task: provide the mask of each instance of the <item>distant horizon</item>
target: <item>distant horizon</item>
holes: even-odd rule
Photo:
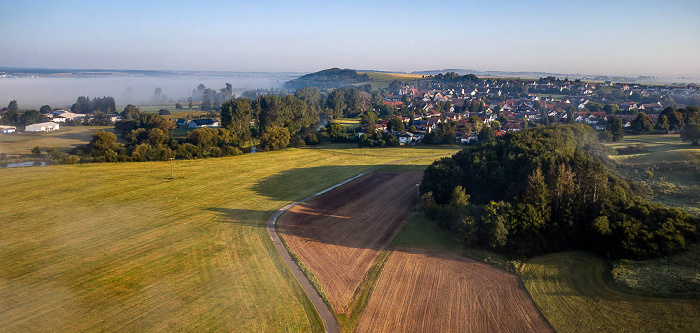
[[[485,70],[472,68],[462,68],[454,67],[400,70],[369,68],[354,68],[339,66],[334,66],[308,71],[286,70],[273,71],[253,70],[223,70],[187,69],[124,68],[90,68],[68,67],[51,67],[29,66],[4,66],[0,65],[0,71],[8,69],[20,70],[24,69],[29,70],[37,70],[56,71],[63,70],[82,71],[87,72],[92,71],[113,72],[156,72],[217,73],[283,73],[305,74],[312,73],[332,68],[349,69],[361,72],[400,73],[409,74],[427,72],[436,72],[465,71],[487,73],[516,73],[547,74],[563,76],[603,76],[610,77],[639,78],[678,79],[696,79],[700,80],[700,76],[660,75],[640,73],[636,74],[624,75],[601,73],[574,73],[552,72],[541,70],[519,70],[489,69]]]

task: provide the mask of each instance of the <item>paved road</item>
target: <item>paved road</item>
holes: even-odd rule
[[[286,211],[295,206],[350,182],[382,167],[389,165],[411,160],[450,155],[452,154],[441,154],[400,160],[375,167],[343,181],[324,190],[292,203],[276,211],[267,221],[267,231],[273,243],[292,273],[312,302],[323,322],[326,332],[333,333],[339,333],[340,331],[336,320],[329,308],[324,302],[321,296],[302,271],[282,242],[277,232],[275,227],[277,219]]]

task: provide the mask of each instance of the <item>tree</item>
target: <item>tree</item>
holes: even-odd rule
[[[366,125],[374,124],[376,123],[378,119],[376,114],[373,112],[367,112],[361,116],[361,121],[360,119],[361,124]]]
[[[651,120],[645,113],[639,112],[637,117],[631,122],[631,129],[638,133],[645,133],[653,131],[653,125]]]
[[[17,100],[13,100],[9,102],[8,107],[7,107],[9,111],[18,111],[18,105]]]
[[[30,110],[25,112],[22,116],[22,125],[26,126],[29,125],[39,122],[41,115],[38,111],[34,110]]]
[[[294,96],[305,102],[310,108],[317,110],[321,109],[321,97],[319,88],[312,86],[310,87],[306,87],[298,89],[294,92]]]
[[[610,103],[603,106],[603,111],[607,113],[608,114],[614,114],[618,112],[619,112],[619,107],[618,105],[613,103]]]
[[[181,103],[176,103],[175,106],[176,110],[183,110],[183,107]]]
[[[241,141],[240,144],[251,139],[251,132],[250,123],[252,119],[252,113],[251,100],[242,98],[236,98],[223,103],[221,109],[221,114],[222,126],[232,131],[237,138]]]
[[[612,116],[608,119],[607,129],[611,134],[612,136],[612,140],[616,142],[621,140],[623,138],[624,134],[624,127],[622,124],[622,119],[616,116]]]
[[[41,114],[45,114],[51,112],[52,108],[48,105],[42,105],[39,111]]]
[[[700,124],[689,124],[684,126],[682,131],[681,134],[681,139],[684,141],[688,141],[692,142],[693,145],[698,145],[700,140]]]
[[[500,131],[502,127],[501,123],[499,121],[495,120],[491,122],[490,122],[489,126],[495,131]]]
[[[31,153],[36,156],[40,156],[41,154],[41,150],[39,146],[35,146],[35,147],[31,149]]]
[[[260,146],[262,150],[268,151],[273,150],[277,150],[288,146],[290,141],[290,134],[287,128],[275,126],[268,128],[262,133]]]
[[[397,117],[395,117],[390,119],[387,128],[388,130],[396,132],[403,132],[405,129],[405,125],[402,119]]]
[[[343,113],[346,107],[345,101],[345,97],[341,89],[334,89],[328,96],[327,103],[329,108],[333,110],[332,117],[336,119],[343,117]]]
[[[487,126],[483,126],[480,131],[478,135],[478,141],[481,142],[486,142],[491,141],[495,139],[495,135],[494,130]]]
[[[657,123],[655,127],[657,130],[664,131],[668,131],[670,127],[668,119],[668,117],[664,115],[661,115],[658,119]]]
[[[171,112],[169,110],[165,109],[161,109],[158,111],[158,115],[171,115]]]

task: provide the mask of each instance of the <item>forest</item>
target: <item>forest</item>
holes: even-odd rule
[[[444,228],[457,232],[466,246],[487,248],[514,256],[527,257],[564,250],[577,249],[589,250],[608,258],[651,258],[679,252],[697,240],[700,219],[682,210],[646,201],[642,195],[649,191],[643,185],[623,179],[616,173],[596,132],[588,126],[579,124],[542,126],[491,140],[487,140],[435,162],[426,169],[421,187],[421,203],[427,214]]]

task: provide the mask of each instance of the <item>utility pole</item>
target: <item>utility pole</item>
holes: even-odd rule
[[[173,162],[174,158],[170,157],[172,158],[169,158],[170,162],[170,179],[173,179],[174,178],[173,173]]]

